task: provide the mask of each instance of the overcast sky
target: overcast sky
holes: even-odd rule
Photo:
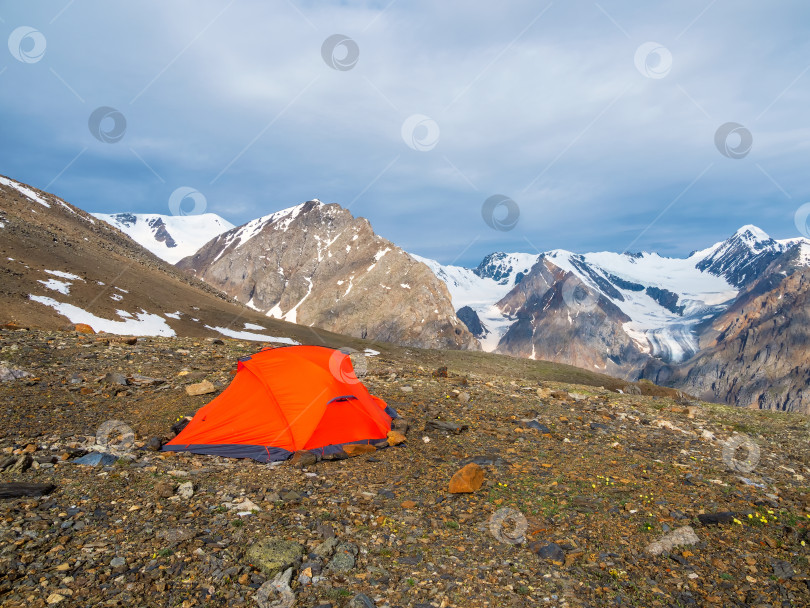
[[[778,2],[713,0],[668,2],[426,1],[336,2],[289,0],[144,0],[128,3],[99,0],[0,1],[0,34],[9,44],[0,54],[0,173],[55,193],[88,211],[180,213],[207,210],[238,224],[315,197],[340,204],[369,219],[377,232],[410,251],[448,263],[475,265],[488,252],[549,250],[653,250],[679,256],[722,239],[744,224],[754,223],[776,238],[798,236],[793,214],[810,199],[810,5],[804,0]]]

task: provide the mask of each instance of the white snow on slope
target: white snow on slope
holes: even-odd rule
[[[270,224],[274,224],[275,230],[286,231],[289,227],[294,219],[298,217],[306,204],[306,202],[298,205],[278,211],[268,215],[252,220],[237,230],[227,236],[225,241],[221,247],[220,251],[214,261],[218,260],[229,247],[235,243],[235,247],[238,248],[248,242]],[[319,205],[324,205],[317,199],[312,200]]]
[[[57,279],[49,279],[46,281],[38,280],[38,282],[44,285],[48,289],[56,291],[65,295],[69,295],[69,291],[71,283],[55,280]]]
[[[515,253],[508,256],[515,271],[502,284],[489,277],[480,277],[471,269],[458,266],[445,266],[433,260],[409,253],[412,258],[427,265],[439,279],[445,283],[450,293],[453,307],[456,311],[465,306],[470,306],[478,315],[481,322],[490,333],[480,339],[483,350],[489,352],[493,351],[513,321],[503,315],[495,305],[500,300],[514,288],[517,273],[531,269],[539,256],[532,254]]]
[[[28,198],[46,207],[50,208],[50,204],[41,197],[34,191],[27,187],[13,180],[7,179],[9,178],[0,177],[0,184],[10,187],[15,189]]]
[[[44,272],[64,279],[76,281],[74,280],[80,280],[85,281],[82,278],[74,274],[68,272],[53,270],[49,270],[45,269]]]
[[[101,318],[74,305],[60,302],[48,297],[29,295],[30,300],[53,308],[59,313],[66,317],[73,323],[84,323],[89,325],[96,331],[102,331],[113,334],[120,335],[151,336],[165,336],[170,337],[175,336],[175,332],[160,315],[152,314],[142,310],[132,317],[119,321]]]
[[[233,224],[213,213],[177,216],[156,214],[131,214],[127,213],[111,214],[95,213],[94,216],[118,228],[139,244],[167,262],[174,264],[183,258],[194,254],[206,243],[217,236],[234,228]],[[170,248],[165,241],[166,233],[176,245]]]
[[[299,345],[300,343],[289,338],[283,337],[276,337],[245,331],[238,331],[223,327],[213,327],[205,324],[205,328],[211,330],[216,331],[227,337],[244,340],[271,342],[292,345]]]

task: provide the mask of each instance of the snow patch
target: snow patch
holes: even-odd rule
[[[182,313],[179,311],[177,311],[173,313],[164,313],[164,316],[177,320],[179,320]]]
[[[38,280],[38,282],[44,285],[48,289],[56,291],[65,295],[69,295],[69,291],[71,284],[66,282],[59,281],[55,279],[49,279],[46,281]]]
[[[267,329],[262,326],[257,324],[251,323],[246,322],[244,325],[244,329],[249,330],[255,330],[264,331]]]
[[[15,181],[0,176],[0,184],[10,187],[18,191],[29,199],[38,203],[50,209],[50,204],[31,189]]]
[[[66,317],[73,323],[84,323],[90,325],[94,330],[119,335],[158,336],[174,337],[175,332],[160,315],[149,313],[143,310],[135,314],[135,317],[120,321],[101,318],[74,305],[60,302],[48,297],[29,295],[29,299],[52,308],[62,315]]]
[[[53,270],[44,270],[44,272],[64,279],[73,280],[85,280],[80,277],[74,274],[66,272]]]
[[[219,333],[227,337],[244,340],[271,342],[292,345],[299,345],[300,343],[289,338],[269,336],[252,332],[244,331],[238,331],[223,327],[213,327],[205,324],[205,328]]]

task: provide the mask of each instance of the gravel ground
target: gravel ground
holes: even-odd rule
[[[148,450],[151,437],[171,438],[170,426],[181,416],[193,413],[216,394],[188,397],[185,386],[208,379],[218,392],[228,385],[237,358],[257,349],[250,342],[157,338],[139,341],[66,332],[1,330],[0,368],[23,377],[0,381],[0,481],[55,485],[46,496],[0,499],[0,603],[4,606],[435,606],[810,606],[808,558],[810,515],[808,425],[803,415],[737,409],[670,396],[630,395],[603,388],[496,374],[478,354],[465,366],[463,354],[448,355],[450,370],[436,369],[441,352],[421,359],[418,351],[392,349],[366,359],[365,385],[395,408],[410,424],[405,444],[342,460],[320,462],[302,468]],[[447,487],[455,471],[472,461],[483,469],[483,485],[473,493],[451,494]],[[107,449],[110,464],[80,465],[74,458]]]

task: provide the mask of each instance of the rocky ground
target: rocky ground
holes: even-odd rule
[[[525,375],[498,371],[503,359],[453,353],[441,371],[443,353],[391,348],[366,359],[365,385],[399,411],[410,425],[405,444],[343,460],[318,462],[305,468],[151,451],[146,447],[153,436],[169,437],[172,423],[206,403],[215,393],[189,397],[186,386],[209,380],[217,392],[227,385],[238,357],[256,351],[255,343],[167,338],[134,339],[17,329],[0,331],[0,459],[0,481],[55,485],[45,496],[0,499],[0,603],[4,606],[406,606],[809,606],[810,513],[808,427],[806,417],[698,403],[673,394],[641,395],[560,381],[560,367]],[[451,494],[447,487],[455,472],[472,461],[483,470],[483,485],[473,493]],[[95,467],[72,462],[96,447],[116,453]],[[126,428],[112,421],[122,421],[135,432],[131,446]]]

